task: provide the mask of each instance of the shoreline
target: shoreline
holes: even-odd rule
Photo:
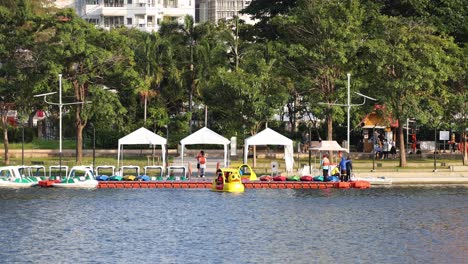
[[[377,160],[373,162],[368,160],[364,162],[360,161],[353,164],[355,168],[354,171],[355,176],[361,178],[382,179],[390,179],[392,183],[385,186],[400,185],[468,185],[468,166],[448,164],[448,166],[444,166],[438,161],[437,169],[434,171],[432,163],[419,163],[411,164],[411,160],[409,161],[411,168],[394,168],[396,161],[398,160],[386,161]],[[220,150],[211,150],[207,150],[209,155],[207,166],[207,176],[213,176],[218,162],[223,163],[222,156]],[[43,157],[48,157],[55,156],[57,150],[25,149],[25,158],[30,159],[39,159]],[[116,157],[116,150],[106,150],[96,149],[96,157]],[[188,152],[183,162],[186,165],[191,164],[193,171],[193,178],[196,178],[195,160]],[[258,166],[257,169],[253,168],[258,177],[265,174],[269,174],[269,167],[262,166]],[[128,150],[128,158],[136,154],[151,154],[150,150]],[[289,173],[289,175],[300,175],[299,170],[306,165],[303,160],[294,166],[294,173]],[[175,165],[180,165],[180,158],[177,154],[177,150],[171,148],[170,155],[175,158],[172,163]],[[21,150],[10,150],[11,157],[21,158]],[[74,150],[64,150],[64,156],[73,156]],[[232,163],[231,167],[242,163],[238,156]],[[84,156],[89,158],[91,149],[84,150]],[[282,160],[277,157],[267,157],[272,160]],[[252,165],[252,161],[250,158],[248,164]],[[284,169],[280,163],[280,171]],[[313,170],[317,164],[312,164]],[[380,184],[372,184],[372,186],[376,186]],[[0,155],[4,153],[0,150]],[[155,154],[158,155],[158,149]],[[316,174],[319,171],[315,169]]]

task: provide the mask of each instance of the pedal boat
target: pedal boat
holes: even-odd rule
[[[88,166],[73,166],[66,178],[61,181],[57,183],[57,182],[52,184],[53,187],[64,188],[77,188],[90,189],[97,188],[99,182],[95,178],[92,168]]]
[[[34,182],[38,182],[37,183],[42,180],[46,180],[47,178],[45,166],[41,165],[33,165],[29,166],[24,166],[22,167],[24,171],[22,174],[29,179]]]
[[[244,186],[242,182],[240,174],[238,169],[222,168],[217,171],[215,178],[212,183],[212,191],[221,192],[226,192],[239,193],[244,192]]]
[[[24,171],[24,167],[20,166],[2,166],[4,167],[0,167],[0,187],[5,188],[28,188],[37,185],[38,183],[27,178],[28,177],[23,177],[23,176],[20,171]]]
[[[97,166],[95,170],[96,174],[96,180],[101,181],[107,181],[111,179],[109,178],[115,175],[115,166],[109,165],[100,165],[102,166]],[[105,170],[110,171],[110,175],[107,175],[101,172]]]
[[[254,181],[258,180],[257,176],[256,174],[248,164],[243,164],[239,166],[238,170],[241,177],[242,181]]]

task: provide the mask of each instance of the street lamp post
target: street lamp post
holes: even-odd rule
[[[168,167],[169,161],[169,156],[168,152],[169,154],[168,148],[169,150],[169,128],[168,124],[163,126],[166,128],[166,156],[165,154],[166,158],[165,164],[166,162],[166,167]]]
[[[92,165],[93,167],[93,171],[95,168],[95,147],[96,149],[95,142],[96,142],[95,139],[95,127],[93,123],[90,123],[91,128],[92,126],[93,132],[93,161]]]
[[[350,79],[351,75],[349,72],[347,75],[348,79],[347,92],[347,104],[342,104],[326,103],[320,102],[319,104],[325,105],[342,106],[347,107],[347,151],[349,154],[350,150],[350,111],[352,106],[360,106],[365,104],[366,100],[367,99],[375,101],[377,101],[377,99],[373,98],[357,92],[353,92],[356,94],[364,98],[364,101],[360,104],[351,104],[350,89]]]
[[[22,123],[22,165],[24,165],[24,123]]]
[[[436,165],[437,160],[436,162],[437,141],[437,126],[435,126],[434,131],[434,172],[438,171],[437,170]]]
[[[71,105],[78,104],[91,103],[91,101],[82,102],[62,103],[62,74],[59,74],[59,103],[55,103],[47,101],[47,96],[49,95],[56,94],[56,92],[52,92],[36,95],[33,96],[36,97],[42,97],[44,98],[44,102],[51,105],[55,105],[59,106],[59,176],[61,179],[62,165],[62,155],[63,157],[62,150],[62,109],[64,105]]]

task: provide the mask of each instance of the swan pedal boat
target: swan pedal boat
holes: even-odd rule
[[[95,178],[92,168],[88,166],[73,166],[66,178],[61,181],[62,182],[52,184],[53,187],[64,188],[83,188],[88,189],[97,188],[99,182]]]
[[[22,166],[2,166],[4,167],[0,167],[0,187],[7,188],[28,188],[36,185],[39,183],[36,181],[34,181],[26,177],[23,177],[22,172],[24,172],[24,167]]]
[[[244,186],[238,169],[223,168],[218,170],[212,184],[212,191],[221,192],[228,192],[239,193],[244,192],[245,187]]]

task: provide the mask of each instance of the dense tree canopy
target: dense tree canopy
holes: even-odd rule
[[[81,161],[83,129],[91,122],[111,139],[143,125],[161,134],[171,127],[171,148],[190,132],[202,126],[210,126],[227,136],[255,134],[266,122],[286,133],[286,124],[275,120],[274,116],[288,116],[289,134],[297,140],[306,126],[298,126],[300,117],[308,116],[320,131],[325,130],[327,139],[343,139],[337,131],[343,131],[344,108],[331,105],[346,103],[346,73],[353,75],[352,91],[360,91],[377,98],[399,121],[415,116],[421,123],[431,124],[431,116],[442,116],[462,133],[466,128],[467,76],[467,5],[461,0],[402,0],[398,1],[340,0],[255,0],[243,12],[253,16],[257,23],[249,26],[236,17],[217,23],[195,24],[192,17],[184,17],[184,23],[163,23],[159,32],[149,33],[127,28],[99,29],[76,16],[73,10],[53,10],[45,0],[0,1],[0,95],[4,106],[14,106],[26,115],[32,116],[36,110],[46,108],[58,119],[57,108],[46,104],[31,95],[57,90],[58,73],[63,75],[64,101],[93,103],[68,106],[65,120],[77,135],[67,135],[77,138],[77,160]],[[353,128],[371,105],[367,105],[353,111]],[[402,155],[401,165],[406,166],[401,126],[399,142]],[[5,134],[9,124],[3,121],[5,153],[9,140]],[[204,107],[208,107],[208,122],[201,121]]]

